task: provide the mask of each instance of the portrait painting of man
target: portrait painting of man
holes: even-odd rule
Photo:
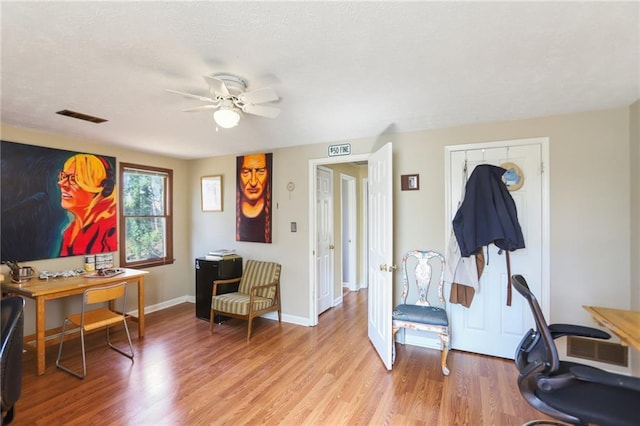
[[[236,241],[242,241],[268,243],[272,242],[271,236],[272,202],[271,196],[272,178],[272,153],[261,153],[259,154],[249,154],[237,157],[236,218]]]
[[[110,157],[2,141],[1,197],[2,207],[1,225],[2,237],[2,260],[21,261],[111,252],[117,251],[117,191],[115,177],[115,157]]]

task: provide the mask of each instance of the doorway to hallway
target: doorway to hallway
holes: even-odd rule
[[[318,316],[327,309],[342,303],[343,285],[350,290],[356,290],[367,287],[366,264],[363,260],[367,258],[367,218],[367,207],[366,196],[368,153],[340,158],[329,158],[310,161],[310,208],[311,216],[310,221],[314,226],[309,232],[313,235],[310,260],[313,272],[310,287],[310,325],[318,324]],[[331,197],[331,202],[325,199]]]

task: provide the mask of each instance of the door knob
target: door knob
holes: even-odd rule
[[[387,265],[385,264],[381,265],[380,266],[380,270],[383,271],[387,271]]]
[[[394,271],[398,270],[397,269],[397,265],[392,265],[388,267],[389,271],[389,272]]]
[[[332,250],[335,248],[333,244],[331,244],[330,246],[329,244],[329,249]]]

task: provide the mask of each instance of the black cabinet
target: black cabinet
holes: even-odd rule
[[[241,277],[242,273],[242,258],[238,256],[227,259],[219,260],[207,260],[204,258],[196,258],[195,262],[196,290],[196,317],[209,321],[210,317],[211,304],[213,281],[219,279],[225,279]],[[237,291],[239,285],[233,284],[218,287],[218,294],[227,293]],[[226,318],[216,314],[215,322],[220,323]]]

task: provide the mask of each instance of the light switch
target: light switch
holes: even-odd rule
[[[297,223],[295,222],[291,222],[291,232],[297,232]]]

